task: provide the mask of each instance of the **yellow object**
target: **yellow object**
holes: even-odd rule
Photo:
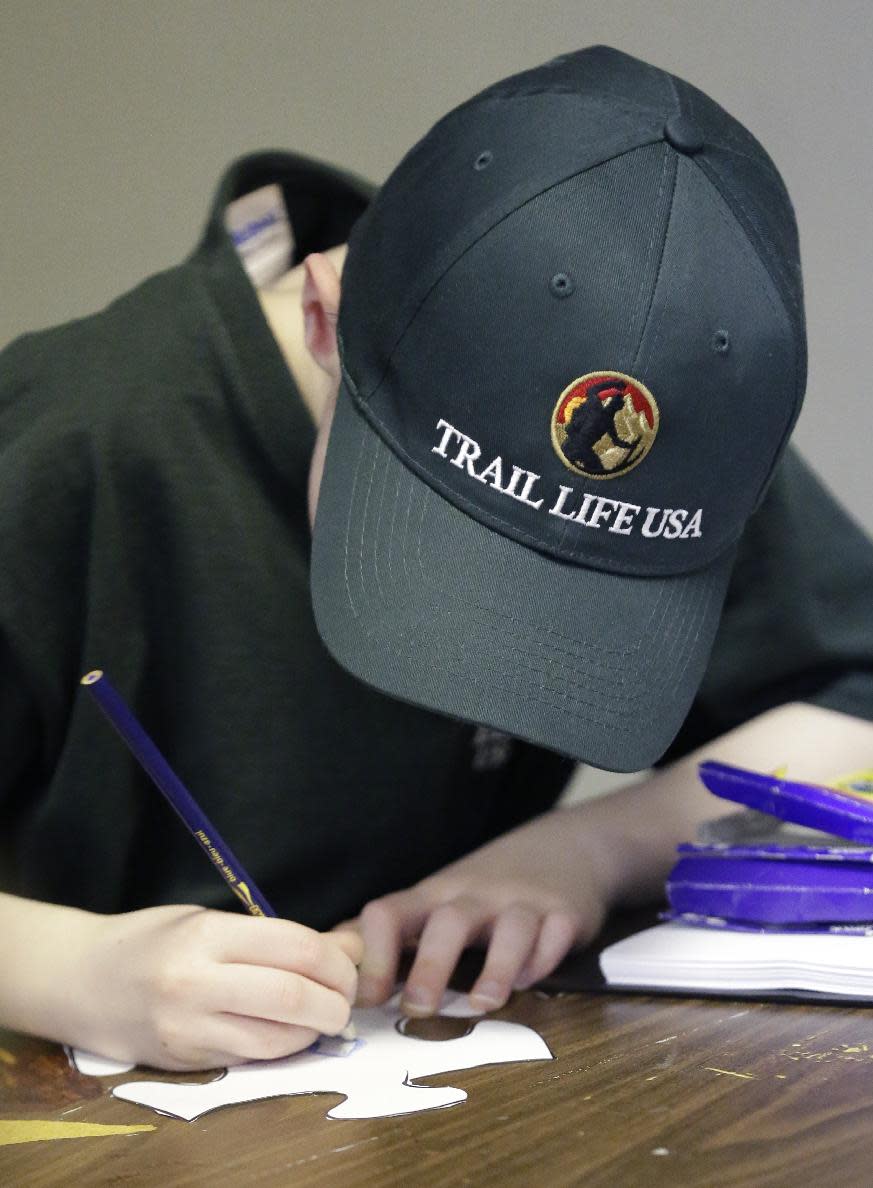
[[[830,780],[827,786],[846,794],[866,800],[873,798],[873,770],[867,769],[840,776]]]
[[[864,800],[873,800],[873,769],[865,769],[830,778],[821,784],[822,787],[838,791],[844,794]],[[783,765],[773,770],[771,774],[777,779],[786,779],[788,775],[788,767]]]
[[[0,1146],[40,1141],[88,1137],[100,1137],[153,1131],[157,1128],[151,1124],[129,1125],[108,1125],[78,1122],[67,1122],[48,1120],[0,1120]]]

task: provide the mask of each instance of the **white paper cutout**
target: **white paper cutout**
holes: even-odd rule
[[[67,1048],[67,1052],[77,1070],[84,1075],[96,1076],[100,1077],[120,1074],[130,1071],[135,1068],[135,1064],[118,1061],[83,1050]]]
[[[322,1092],[343,1093],[347,1099],[327,1112],[329,1118],[370,1118],[392,1116],[455,1105],[467,1099],[466,1091],[452,1087],[432,1087],[410,1084],[416,1078],[491,1064],[554,1059],[540,1035],[524,1025],[496,1020],[479,1021],[468,1035],[444,1041],[423,1040],[401,1033],[396,1026],[403,1017],[398,996],[377,1008],[356,1008],[351,1015],[359,1036],[349,1054],[318,1052],[318,1044],[304,1052],[280,1060],[249,1063],[231,1068],[217,1080],[204,1084],[134,1081],[113,1087],[113,1096],[189,1121],[219,1107],[271,1097]],[[443,1004],[440,1014],[473,1019],[482,1013],[471,1008],[466,995],[452,995]],[[76,1050],[73,1055],[80,1072],[112,1065],[103,1075],[129,1069]]]
[[[480,1008],[473,1007],[467,994],[449,990],[445,992],[438,1012],[440,1016],[460,1018],[480,1018],[487,1012]],[[392,1005],[399,1001],[398,996],[391,1000]]]
[[[131,1071],[137,1066],[133,1063],[120,1061],[98,1055],[82,1049],[66,1047],[67,1054],[73,1065],[81,1074],[100,1077],[118,1075]],[[487,1013],[480,1008],[473,1007],[467,994],[448,989],[444,994],[438,1013],[443,1017],[466,1018],[478,1018]],[[339,1037],[321,1036],[313,1047],[320,1055],[347,1056],[354,1050],[356,1043]],[[386,1005],[395,1006],[399,1000],[399,993]]]

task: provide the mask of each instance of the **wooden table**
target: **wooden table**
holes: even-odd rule
[[[0,1145],[0,1184],[5,1186],[104,1185],[287,1185],[500,1185],[672,1186],[873,1185],[873,1011],[861,1008],[588,994],[553,996],[520,994],[497,1016],[529,1024],[544,1036],[556,1060],[442,1074],[426,1082],[466,1088],[469,1100],[456,1107],[390,1119],[343,1121],[324,1118],[338,1095],[283,1098],[226,1108],[187,1123],[108,1097],[107,1086],[133,1075],[97,1081],[74,1072],[58,1046],[0,1031],[0,1119],[36,1119],[155,1127],[141,1133]],[[470,1024],[454,1019],[438,1024],[456,1034]]]

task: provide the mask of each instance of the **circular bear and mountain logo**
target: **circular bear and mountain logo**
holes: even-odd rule
[[[551,426],[552,442],[558,457],[573,472],[594,479],[612,478],[627,472],[641,462],[652,447],[659,426],[659,411],[653,396],[642,383],[623,373],[604,371],[587,374],[574,380],[561,393],[552,415]]]

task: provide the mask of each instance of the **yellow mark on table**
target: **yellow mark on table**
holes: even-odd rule
[[[156,1126],[150,1124],[128,1125],[108,1125],[78,1122],[62,1122],[51,1120],[0,1120],[0,1146],[31,1142],[90,1137],[99,1137],[147,1132],[157,1130]]]
[[[717,1068],[710,1066],[704,1066],[706,1071],[712,1071],[717,1074],[730,1076],[742,1079],[756,1079],[755,1075]]]
[[[0,1063],[8,1065],[13,1065],[17,1063],[17,1059],[15,1055],[7,1049],[0,1047]]]
[[[825,1050],[806,1050],[800,1043],[792,1043],[789,1048],[783,1049],[779,1054],[793,1061],[801,1060],[820,1062],[829,1062],[835,1060],[841,1060],[849,1062],[873,1062],[873,1055],[869,1044],[862,1042],[854,1044],[842,1043]],[[800,1049],[797,1052],[791,1049]]]

